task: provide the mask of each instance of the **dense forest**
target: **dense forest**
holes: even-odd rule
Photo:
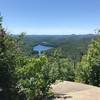
[[[0,100],[48,100],[53,94],[50,90],[50,86],[56,82],[56,80],[58,80],[65,81],[63,80],[71,81],[75,81],[83,83],[90,84],[96,86],[100,86],[100,34],[99,36],[100,31],[98,29],[97,34],[93,35],[94,34],[84,35],[63,35],[55,36],[57,35],[51,36],[42,36],[26,35],[22,33],[18,36],[8,34],[5,30],[2,25],[2,18],[0,15]],[[37,52],[33,51],[33,46],[44,42],[49,43],[46,45],[51,45],[55,47],[51,49],[46,51],[43,51],[41,56],[35,56],[38,55]]]
[[[24,36],[24,46],[26,49],[27,54],[31,54],[29,55],[33,54],[31,53],[35,54],[35,52],[33,52],[32,47],[37,44],[44,43],[44,42],[49,44],[46,45],[51,45],[55,47],[55,49],[54,48],[51,50],[49,50],[45,52],[47,56],[53,56],[55,50],[57,51],[55,52],[61,52],[63,57],[68,57],[72,59],[74,59],[74,58],[78,60],[79,60],[82,55],[85,54],[92,39],[96,39],[95,38],[96,35],[92,34],[87,34],[89,35],[28,35]]]

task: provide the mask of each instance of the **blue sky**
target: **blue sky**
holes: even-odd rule
[[[47,34],[51,35],[54,34],[58,35],[67,34],[88,34],[93,33],[94,29],[99,28],[100,28],[100,0],[0,0],[0,11],[3,17],[4,22],[3,23],[4,27],[6,27],[8,31],[14,34],[18,34],[22,32],[26,32],[28,34],[38,34],[36,35],[43,34]]]

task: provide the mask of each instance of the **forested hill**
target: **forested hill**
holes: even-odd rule
[[[86,52],[87,48],[90,43],[91,40],[95,38],[96,35],[92,34],[84,35],[76,35],[72,34],[74,35],[25,35],[25,38],[24,39],[26,51],[28,51],[28,53],[32,52],[32,47],[37,44],[39,44],[43,42],[45,42],[52,45],[56,46],[57,48],[56,50],[60,49],[60,50],[62,54],[62,56],[67,57],[69,57],[73,59],[80,59],[80,55],[82,55]],[[55,49],[51,50],[49,50],[45,53],[49,56],[51,56],[53,53]]]
[[[40,42],[38,43],[46,41],[47,42],[54,43],[55,45],[59,45],[59,41],[61,43],[62,42],[66,42],[68,39],[70,41],[71,39],[73,43],[73,39],[74,40],[86,39],[89,40],[95,37],[95,35],[94,34],[82,35],[76,35],[72,34],[74,35],[25,35],[25,42],[29,43],[32,42],[30,43],[35,42],[35,43]]]

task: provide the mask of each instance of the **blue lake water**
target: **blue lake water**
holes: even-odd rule
[[[35,46],[34,45],[33,50],[40,52],[39,53],[42,51],[44,51],[54,48],[50,46],[46,46],[39,44]]]

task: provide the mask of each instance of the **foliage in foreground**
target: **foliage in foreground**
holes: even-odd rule
[[[17,75],[19,79],[17,85],[18,83],[17,87],[19,88],[19,93],[23,93],[24,97],[25,97],[24,99],[26,100],[25,98],[27,98],[27,100],[32,100],[36,100],[41,99],[47,96],[49,96],[50,92],[50,88],[51,84],[55,83],[56,80],[65,80],[65,78],[67,78],[68,73],[70,70],[70,68],[67,69],[68,65],[68,60],[66,59],[62,59],[60,62],[60,64],[63,64],[59,66],[57,62],[56,61],[52,62],[49,62],[46,57],[41,57],[39,58],[35,58],[27,59],[27,63],[23,66],[19,67],[15,70],[17,70]],[[69,77],[71,77],[70,75]]]
[[[28,58],[26,65],[22,66],[21,67],[17,69],[18,79],[19,77],[18,85],[17,85],[19,89],[19,92],[25,94],[26,97],[24,97],[28,99],[26,100],[34,100],[32,99],[37,100],[35,99],[39,100],[38,99],[48,95],[49,89],[51,84],[55,82],[56,78],[55,73],[56,75],[56,71],[52,65],[48,65],[47,60],[45,57],[40,57],[42,58],[35,59],[33,58],[29,60]]]
[[[98,34],[95,41],[94,39],[92,42],[93,43],[91,43],[86,55],[84,55],[81,61],[78,65],[77,69],[76,70],[76,79],[77,81],[85,83],[90,84],[97,86],[100,86],[100,37]]]
[[[15,86],[16,88],[16,84],[17,78],[16,80],[15,70],[16,66],[20,65],[21,53],[19,47],[18,49],[17,41],[16,41],[10,36],[5,34],[2,38],[2,36],[0,36],[0,87],[3,91],[6,98],[6,95],[9,100],[13,98],[11,97],[16,93],[16,89]]]

